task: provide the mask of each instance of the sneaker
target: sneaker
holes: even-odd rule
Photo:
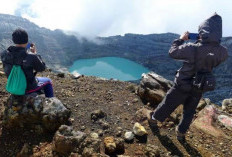
[[[177,140],[181,142],[185,142],[185,134],[179,132],[178,127],[175,128],[175,129]]]

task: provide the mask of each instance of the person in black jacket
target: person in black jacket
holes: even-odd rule
[[[228,58],[228,53],[227,49],[220,44],[222,36],[222,20],[220,16],[216,14],[205,20],[199,27],[199,30],[198,30],[200,38],[196,43],[184,43],[184,41],[188,40],[188,32],[186,32],[174,41],[169,51],[169,55],[173,58],[179,60],[183,62],[183,66],[178,70],[174,81],[175,85],[167,92],[167,94],[161,103],[160,103],[154,112],[148,111],[150,110],[144,111],[150,123],[156,123],[156,120],[163,122],[180,104],[183,104],[183,117],[179,124],[176,128],[177,138],[179,140],[185,140],[185,134],[189,128],[193,118],[197,106],[202,96],[203,92],[201,91],[195,90],[192,83],[196,73],[198,70],[212,72],[213,69]]]
[[[31,44],[30,51],[27,52],[28,39],[28,35],[26,31],[22,29],[19,28],[14,31],[12,35],[12,39],[15,45],[11,46],[0,54],[3,65],[4,71],[8,79],[13,65],[21,65],[22,69],[23,70],[26,77],[27,83],[26,94],[28,94],[42,90],[44,90],[46,98],[47,97],[53,97],[53,89],[52,84],[50,79],[48,78],[37,77],[35,76],[37,72],[41,72],[45,70],[45,64],[42,60],[41,56],[37,54],[35,44]]]

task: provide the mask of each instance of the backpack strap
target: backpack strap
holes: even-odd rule
[[[195,75],[196,77],[197,71],[198,73],[196,61],[197,59],[198,48],[196,47],[195,46],[194,59],[194,65]]]
[[[2,57],[3,63],[8,64],[14,66],[12,65],[16,65],[23,66],[23,62],[27,56],[27,53],[25,53],[25,55],[23,57],[22,61],[20,63],[16,63],[16,62],[13,55],[7,50],[6,51],[3,55]],[[10,56],[10,62],[9,60],[8,56],[9,58]]]

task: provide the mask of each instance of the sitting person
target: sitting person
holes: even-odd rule
[[[41,56],[37,55],[35,44],[31,44],[30,47],[30,51],[27,52],[28,39],[28,35],[26,31],[22,29],[17,29],[13,32],[12,37],[12,39],[15,45],[16,46],[11,46],[0,54],[3,65],[4,71],[7,77],[8,78],[11,72],[13,65],[21,65],[21,67],[25,75],[26,79],[27,85],[25,93],[30,94],[36,92],[40,92],[42,89],[44,92],[46,97],[53,97],[53,89],[51,81],[49,78],[41,77],[36,77],[36,72],[41,72],[45,70],[45,63],[42,61]]]

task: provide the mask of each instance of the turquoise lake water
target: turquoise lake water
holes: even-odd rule
[[[68,70],[72,73],[77,73],[89,76],[93,76],[102,77],[107,79],[111,79],[111,78],[120,80],[125,81],[133,80],[137,80],[141,78],[141,74],[149,72],[149,70],[141,65],[127,59],[115,57],[105,57],[101,58],[87,59],[82,59],[75,61],[73,65]]]

